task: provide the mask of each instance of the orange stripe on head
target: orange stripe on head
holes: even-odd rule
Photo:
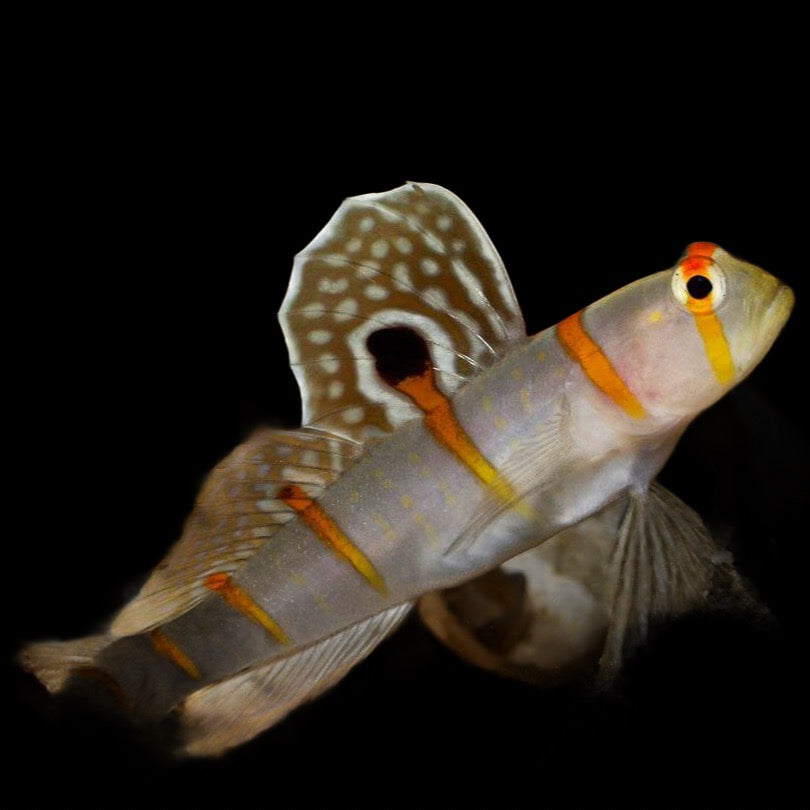
[[[201,675],[197,667],[188,655],[171,639],[160,628],[155,628],[149,634],[149,638],[155,651],[172,661],[177,666],[187,675],[193,679],[199,680]]]
[[[698,256],[712,258],[715,251],[719,248],[716,244],[708,242],[696,242],[689,245],[687,249],[687,257]]]
[[[290,640],[275,620],[245,591],[233,582],[232,578],[226,573],[215,573],[208,576],[205,581],[206,587],[220,595],[228,604],[251,620],[259,624],[281,644],[289,644]]]
[[[559,323],[557,327],[557,333],[559,341],[570,357],[576,361],[594,385],[633,418],[640,419],[646,415],[642,405],[625,383],[598,345],[586,332],[581,322],[582,310]]]
[[[687,296],[686,305],[694,317],[696,326],[703,342],[707,357],[718,381],[725,384],[731,382],[736,374],[729,346],[721,322],[715,313],[715,297],[713,291],[701,299],[691,296]],[[718,246],[711,243],[699,242],[689,246],[686,257],[680,262],[679,267],[685,283],[696,276],[710,277],[713,262],[712,257]]]
[[[322,542],[340,557],[346,560],[381,594],[387,594],[387,589],[382,577],[368,559],[322,508],[319,504],[310,498],[298,484],[293,484],[283,487],[276,496],[297,512],[305,523],[317,536]]]

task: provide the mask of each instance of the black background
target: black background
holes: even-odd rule
[[[383,54],[354,60],[339,48],[309,75],[301,58],[278,59],[279,31],[269,43],[211,29],[199,40],[179,26],[167,42],[152,31],[142,37],[63,40],[55,23],[43,40],[29,29],[11,109],[9,247],[6,276],[7,526],[7,739],[11,744],[11,778],[46,801],[69,795],[93,806],[187,802],[201,806],[256,797],[271,806],[317,801],[393,804],[720,807],[753,797],[771,806],[792,806],[806,715],[803,664],[806,610],[807,396],[807,135],[794,111],[798,99],[751,74],[738,77],[734,95],[686,76],[635,88],[648,69],[631,61],[609,77],[595,68],[583,82],[529,54],[494,74],[474,51],[439,62],[406,43],[396,81]],[[750,378],[692,425],[662,477],[734,551],[738,566],[776,617],[765,629],[736,616],[687,618],[660,631],[609,694],[575,688],[544,693],[473,670],[444,650],[414,619],[329,693],[260,738],[216,761],[175,763],[134,731],[52,699],[10,661],[27,639],[75,637],[93,632],[129,597],[176,537],[206,471],[258,424],[298,425],[298,395],[276,318],[295,254],[313,238],[345,196],[392,188],[408,180],[436,182],[457,193],[480,219],[505,261],[532,333],[548,326],[629,281],[672,265],[691,241],[710,240],[782,277],[798,294],[794,314],[770,354]]]

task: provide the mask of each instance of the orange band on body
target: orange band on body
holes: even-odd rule
[[[513,501],[516,497],[513,489],[497,470],[483,455],[458,422],[449,400],[436,386],[433,369],[428,366],[423,373],[404,378],[393,387],[407,395],[425,414],[425,425],[437,441],[463,462],[477,477],[491,488],[501,498],[506,501]]]
[[[159,628],[155,628],[149,634],[149,638],[155,651],[172,661],[177,666],[193,679],[199,680],[201,675],[197,667],[188,655],[172,640]]]
[[[224,573],[215,573],[208,576],[205,581],[206,587],[217,593],[232,607],[253,621],[259,624],[281,644],[290,644],[290,640],[275,620],[245,591],[233,582],[230,576]]]
[[[388,592],[382,577],[363,553],[315,501],[310,498],[298,484],[291,484],[282,488],[278,494],[278,498],[294,509],[300,516],[304,522],[318,537],[321,541],[339,556],[345,559],[378,591],[384,595]]]
[[[718,380],[722,383],[731,382],[736,374],[730,350],[721,322],[714,311],[714,292],[701,299],[689,297],[687,301],[687,307],[694,317],[697,329],[703,341],[707,357]],[[690,245],[687,251],[687,256],[679,264],[685,282],[697,275],[709,275],[713,253],[718,247],[712,243],[698,242]]]
[[[640,419],[646,415],[643,406],[628,387],[600,348],[586,332],[581,322],[582,310],[562,321],[556,328],[559,341],[570,357],[576,361],[593,384],[633,418]]]

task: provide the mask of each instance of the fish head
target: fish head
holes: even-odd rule
[[[584,324],[639,404],[636,422],[639,432],[655,430],[693,418],[751,373],[767,353],[789,317],[795,299],[791,289],[765,270],[736,258],[711,242],[692,243],[675,267],[637,281],[589,307],[584,314]]]

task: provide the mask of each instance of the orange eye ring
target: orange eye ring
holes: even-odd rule
[[[688,257],[679,264],[672,276],[671,287],[674,298],[681,308],[693,314],[704,314],[714,312],[721,306],[726,294],[726,279],[720,267],[709,258],[699,257]]]

